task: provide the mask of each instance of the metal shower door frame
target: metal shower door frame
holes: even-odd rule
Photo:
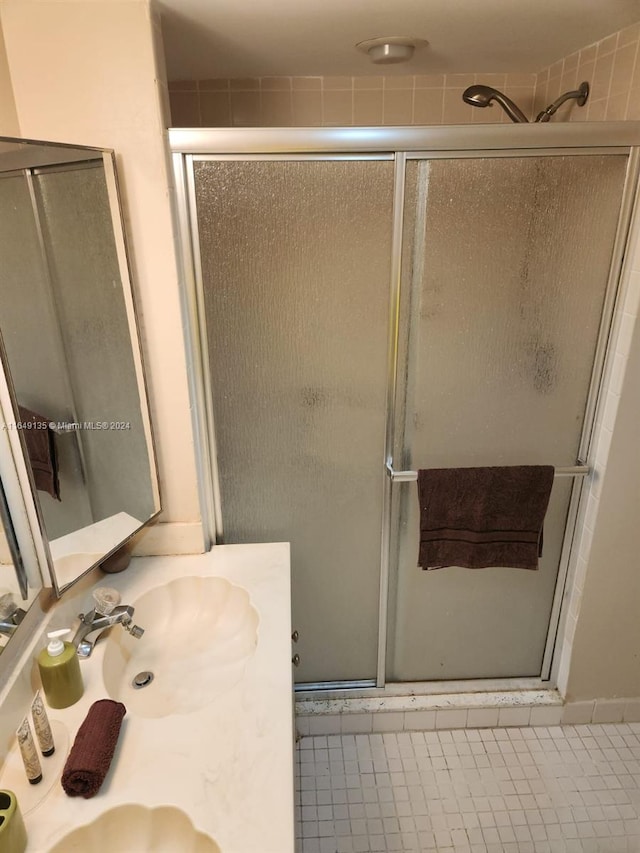
[[[199,482],[200,501],[203,512],[205,540],[209,545],[222,544],[224,533],[221,506],[220,482],[216,450],[217,446],[212,391],[213,384],[207,350],[208,346],[203,277],[199,239],[199,228],[195,189],[194,163],[206,161],[316,162],[337,161],[394,161],[394,154],[387,152],[348,153],[344,152],[255,153],[230,153],[225,150],[219,152],[202,150],[198,153],[173,152],[176,206],[174,213],[176,230],[180,237],[178,251],[180,268],[182,275],[181,297],[188,362],[190,366],[190,391],[194,404],[192,420],[196,437],[196,460],[200,471],[211,473]]]
[[[608,344],[635,197],[639,168],[640,122],[561,123],[556,124],[409,127],[169,129],[175,183],[175,227],[180,237],[178,245],[182,303],[197,459],[201,475],[199,486],[205,537],[211,545],[222,538],[222,520],[216,455],[215,432],[203,305],[203,290],[193,178],[193,159],[234,160],[395,159],[385,438],[382,466],[383,509],[382,513],[377,667],[376,680],[299,685],[303,690],[358,689],[365,695],[385,693],[389,686],[386,682],[392,482],[387,469],[393,458],[397,383],[401,259],[406,160],[411,159],[443,159],[611,154],[629,154],[627,171],[578,456],[581,463],[589,460],[608,350]],[[574,479],[540,679],[529,679],[534,687],[549,681],[574,541],[584,477]],[[510,679],[498,680],[506,687]],[[405,685],[415,691],[417,684]]]
[[[600,154],[627,154],[628,161],[597,339],[575,466],[565,469],[557,469],[561,476],[570,476],[573,480],[541,668],[540,678],[528,678],[533,686],[543,686],[550,681],[556,644],[577,528],[577,521],[586,473],[592,470],[589,462],[613,319],[640,171],[640,148],[598,144],[591,147],[538,147],[525,150],[508,148],[498,151],[473,152],[469,150],[462,152],[429,151],[404,153],[402,161],[402,178],[404,183],[406,162],[410,160],[510,158],[553,156],[574,156]],[[385,520],[388,530],[382,534],[383,546],[381,553],[381,589],[384,589],[387,603],[391,567],[390,532],[392,521],[391,495],[394,479],[395,420],[397,385],[397,349],[396,345],[393,373],[389,377],[394,386],[389,395],[395,401],[387,408],[387,416],[392,423],[387,425],[386,462],[388,484]],[[387,623],[379,622],[381,630],[378,657],[377,689],[386,687],[387,640],[389,625],[387,609]],[[394,222],[394,256],[401,254],[403,226]],[[392,275],[392,287],[398,291],[391,302],[400,308],[400,269],[396,276]],[[522,684],[523,678],[507,679],[486,679],[506,685],[510,681]],[[407,479],[399,476],[397,480],[399,486]],[[399,331],[399,316],[395,325]],[[412,689],[417,685],[411,682]]]

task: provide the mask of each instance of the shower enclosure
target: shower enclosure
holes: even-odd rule
[[[599,124],[498,127],[171,131],[180,218],[197,433],[203,471],[202,498],[213,542],[291,541],[294,624],[299,633],[299,687],[380,687],[391,683],[521,677],[549,679],[583,476],[588,473],[593,425],[637,177],[637,124]],[[426,572],[417,567],[418,519],[414,470],[421,467],[552,464],[557,474],[544,527],[544,552],[537,572],[498,567],[476,571],[454,567]]]

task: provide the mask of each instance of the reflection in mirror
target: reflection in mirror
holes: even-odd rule
[[[25,609],[37,590],[29,590],[24,571],[18,572],[16,565],[21,563],[21,557],[9,514],[4,488],[0,482],[0,652],[2,651],[17,627],[21,622],[25,614]]]
[[[13,389],[15,422],[7,426],[19,430],[54,568],[54,583],[59,592],[125,541],[159,512],[158,486],[137,334],[118,211],[114,219],[115,175],[111,157],[93,149],[69,149],[38,144],[17,146],[7,141],[4,161],[0,144],[0,327],[6,368]]]

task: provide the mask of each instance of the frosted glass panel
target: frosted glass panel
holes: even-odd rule
[[[290,541],[292,546],[293,621],[300,634],[298,649],[302,662],[296,675],[301,682],[375,677],[380,553],[380,523],[385,420],[385,390],[393,178],[392,161],[239,162],[204,162],[194,164],[225,542]]]
[[[398,425],[396,455],[403,468],[524,464],[572,465],[576,462],[627,162],[626,155],[510,158],[409,163],[407,182],[406,230],[403,251],[403,325],[400,375],[409,377],[400,389],[406,412]],[[400,680],[537,675],[540,671],[570,493],[568,483],[556,480],[545,526],[544,558],[537,573],[501,568],[474,571],[455,568],[426,573],[417,568],[417,500],[414,487],[405,486],[400,501],[401,522],[391,677]]]
[[[48,261],[52,292],[64,346],[67,371],[73,394],[75,412],[80,422],[97,422],[126,424],[124,429],[82,430],[79,436],[83,454],[84,476],[94,523],[124,512],[143,523],[155,512],[151,473],[124,295],[119,269],[103,164],[99,162],[96,166],[59,170],[43,170],[34,176],[34,191],[40,214],[44,247]]]
[[[67,421],[73,410],[73,396],[67,373],[63,342],[50,286],[47,266],[39,244],[38,233],[27,181],[23,174],[0,178],[0,255],[2,262],[0,297],[0,327],[11,372],[11,377],[19,404],[55,421]],[[57,501],[44,491],[38,494],[48,536],[53,539],[91,523],[93,518],[77,442],[73,439],[56,443],[60,488],[65,501]]]

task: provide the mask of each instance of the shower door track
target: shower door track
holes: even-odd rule
[[[211,383],[207,379],[208,369],[206,328],[204,324],[202,273],[200,263],[193,186],[193,159],[313,160],[387,158],[395,160],[395,176],[392,243],[385,449],[381,463],[383,502],[381,543],[377,670],[375,678],[335,682],[299,683],[294,687],[298,694],[351,696],[422,695],[441,692],[480,690],[493,683],[506,690],[550,688],[563,601],[577,525],[584,474],[582,470],[574,478],[540,677],[497,679],[472,679],[452,682],[386,683],[392,477],[388,477],[388,466],[392,463],[398,348],[401,249],[405,168],[407,159],[443,159],[628,153],[629,160],[583,426],[576,464],[590,466],[592,443],[613,316],[634,202],[639,168],[640,121],[497,126],[493,125],[413,127],[169,129],[169,141],[173,159],[176,193],[176,225],[180,238],[181,295],[193,407],[193,422],[199,471],[210,472],[199,484],[204,531],[210,545],[221,541],[222,519],[216,461]]]

